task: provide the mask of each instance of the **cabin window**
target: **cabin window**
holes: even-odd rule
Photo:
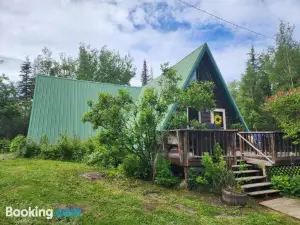
[[[212,111],[211,112],[211,123],[215,124],[222,129],[226,129],[226,118],[225,109],[216,109]]]
[[[192,108],[188,108],[188,119],[189,121],[194,120],[196,120],[200,122],[199,117],[199,112]]]

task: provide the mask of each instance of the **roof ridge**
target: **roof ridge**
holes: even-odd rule
[[[37,77],[52,78],[50,79],[54,78],[56,79],[65,80],[79,82],[92,83],[97,84],[101,84],[109,86],[115,86],[124,87],[133,88],[137,88],[139,89],[143,87],[136,86],[132,86],[119,84],[115,84],[111,83],[101,82],[86,80],[73,79],[69,78],[60,77],[44,75],[37,75]]]
[[[201,45],[197,48],[184,57],[179,61],[170,67],[172,68],[179,64],[180,63],[195,52],[207,45],[206,41],[205,43]],[[147,85],[151,84],[151,83],[161,77],[162,74],[160,74],[160,75],[156,77],[148,84],[143,87],[147,87]]]

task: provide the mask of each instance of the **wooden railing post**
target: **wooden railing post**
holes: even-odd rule
[[[270,137],[270,145],[271,149],[272,161],[276,163],[277,153],[276,149],[275,148],[275,142],[274,135],[273,133]]]
[[[244,157],[244,142],[240,136],[239,138],[239,142],[240,150],[241,158],[243,161]]]
[[[188,166],[188,160],[189,144],[189,136],[188,131],[184,131],[184,141],[183,152],[184,150],[183,155],[183,160],[184,166]]]

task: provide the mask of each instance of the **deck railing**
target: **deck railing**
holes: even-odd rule
[[[174,130],[169,131],[168,144],[172,146],[176,146],[179,152],[183,153],[185,159],[189,155],[193,157],[193,158],[202,157],[206,151],[211,154],[210,155],[214,154],[216,143],[219,143],[224,152],[222,153],[226,156],[234,156],[236,147],[236,138],[237,130],[207,130],[185,129],[180,129]]]
[[[294,144],[292,140],[284,137],[285,136],[283,132],[239,132],[238,135],[240,138],[240,150],[243,155],[248,158],[259,159],[267,161],[272,164],[276,164],[277,162],[284,161],[290,161],[292,164],[294,160],[300,159],[300,144]]]

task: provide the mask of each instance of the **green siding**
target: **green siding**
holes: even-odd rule
[[[141,90],[141,87],[134,87],[100,83],[87,81],[75,80],[46,76],[37,76],[32,112],[29,127],[28,136],[37,141],[44,135],[46,135],[50,142],[55,142],[58,138],[58,134],[65,133],[65,132],[71,135],[75,134],[76,135],[83,139],[92,136],[97,132],[92,129],[91,124],[81,122],[84,113],[88,110],[87,101],[90,100],[97,100],[98,95],[100,92],[104,92],[113,94],[117,94],[119,89],[124,89],[129,91],[134,99],[136,100]]]

